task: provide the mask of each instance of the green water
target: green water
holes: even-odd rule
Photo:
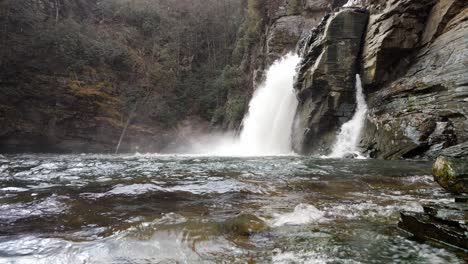
[[[414,240],[397,226],[400,210],[421,211],[421,202],[448,203],[454,198],[432,182],[429,162],[358,160],[327,160],[294,156],[237,158],[223,157],[140,155],[7,155],[8,161],[0,161],[0,263],[295,263],[464,263],[464,252]],[[264,221],[261,228],[244,235],[227,225],[242,214]]]

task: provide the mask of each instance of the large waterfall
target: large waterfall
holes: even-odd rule
[[[265,80],[255,91],[249,105],[249,109],[243,121],[243,127],[239,137],[234,137],[227,135],[222,135],[218,137],[210,135],[208,140],[196,139],[197,145],[193,152],[214,155],[241,156],[289,155],[293,153],[291,136],[294,117],[297,109],[298,103],[293,87],[294,77],[296,73],[296,67],[300,60],[298,55],[288,54],[273,64],[267,71]]]
[[[361,81],[360,76],[356,74],[356,94],[357,108],[355,113],[352,119],[346,123],[342,125],[340,132],[334,145],[331,154],[327,157],[334,158],[342,158],[348,155],[356,155],[359,157],[361,156],[358,151],[358,143],[362,129],[368,109],[366,103]]]
[[[293,89],[294,77],[296,73],[296,67],[301,59],[296,55],[289,54],[273,64],[267,71],[265,82],[256,90],[249,105],[249,110],[244,120],[243,129],[240,136],[240,148],[248,155],[271,155],[288,154],[292,153],[291,144],[291,135],[294,116],[297,108],[298,102]]]

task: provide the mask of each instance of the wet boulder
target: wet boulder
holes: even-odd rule
[[[440,152],[440,155],[443,156],[453,158],[467,158],[468,156],[468,142],[464,142],[464,143],[453,146],[445,149]]]
[[[247,237],[267,230],[268,228],[267,224],[257,216],[250,214],[241,214],[229,219],[222,223],[221,228],[224,232],[233,235]]]
[[[428,204],[423,206],[424,210],[424,213],[406,212],[401,212],[401,217],[398,226],[402,229],[411,233],[417,238],[425,240],[431,240],[440,242],[461,248],[468,249],[468,228],[466,224],[468,220],[468,204],[465,202],[457,202],[444,205]]]
[[[432,172],[435,181],[439,183],[442,187],[451,192],[456,193],[468,193],[468,160],[464,159],[457,159],[440,156],[433,165]]]

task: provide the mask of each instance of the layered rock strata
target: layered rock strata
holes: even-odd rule
[[[433,1],[405,0],[390,2],[384,12],[371,16],[363,52],[362,65],[362,75],[365,88],[368,94],[370,114],[363,132],[362,146],[374,157],[388,159],[423,157],[435,157],[444,149],[467,141],[468,93],[468,37],[468,11],[466,1],[448,0]]]
[[[293,135],[295,150],[302,153],[326,152],[333,142],[337,131],[343,123],[351,119],[356,106],[355,97],[355,77],[359,70],[358,65],[361,48],[368,17],[367,11],[361,9],[347,8],[328,15],[322,21],[301,44],[299,48],[303,54],[303,58],[299,66],[295,87],[299,99],[299,103]]]
[[[405,0],[397,1],[365,0],[361,4],[370,14],[369,22],[365,32],[365,38],[362,42],[362,52],[357,49],[348,50],[346,54],[338,53],[340,58],[328,56],[325,61],[322,54],[335,54],[334,52],[328,53],[329,45],[345,49],[347,39],[344,32],[324,38],[324,33],[337,14],[327,15],[322,23],[311,32],[310,36],[298,43],[304,59],[300,67],[296,85],[300,102],[295,129],[295,150],[303,154],[319,153],[327,154],[342,123],[350,118],[354,110],[352,91],[354,84],[353,73],[360,73],[363,80],[364,90],[368,99],[369,113],[361,134],[360,148],[370,157],[385,159],[418,158],[436,158],[446,150],[459,156],[467,156],[463,146],[468,140],[468,63],[468,2],[461,0]],[[346,21],[357,28],[362,27],[362,21]],[[357,55],[359,60],[358,66],[353,62]],[[344,69],[337,72],[335,65]]]

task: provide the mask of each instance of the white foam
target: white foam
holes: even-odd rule
[[[308,204],[298,204],[292,213],[280,214],[276,215],[271,225],[276,227],[288,225],[304,225],[306,224],[322,222],[326,220],[324,217],[324,213],[313,206]]]
[[[356,96],[357,108],[355,113],[352,119],[344,124],[343,124],[337,137],[337,139],[332,148],[332,153],[327,157],[332,158],[342,158],[350,154],[355,155],[359,158],[362,159],[366,158],[359,153],[358,148],[358,143],[368,109],[363,91],[361,80],[359,75],[356,75]]]

